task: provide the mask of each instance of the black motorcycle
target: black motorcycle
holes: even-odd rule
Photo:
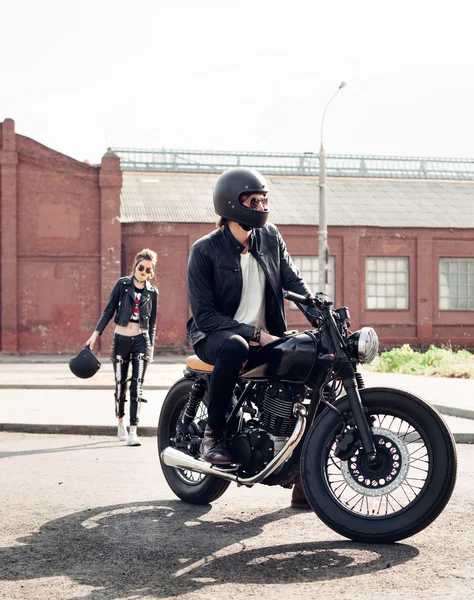
[[[173,492],[185,502],[206,504],[218,499],[232,482],[250,487],[258,483],[290,487],[300,479],[310,506],[322,521],[339,534],[359,542],[389,543],[404,539],[426,528],[444,509],[454,489],[457,467],[455,442],[441,415],[425,401],[408,392],[390,388],[366,388],[356,365],[371,362],[378,352],[378,338],[373,328],[364,327],[354,333],[350,331],[350,316],[347,307],[334,310],[324,294],[306,297],[285,291],[285,297],[298,305],[314,306],[318,311],[317,329],[303,333],[287,332],[282,338],[251,353],[241,372],[227,415],[226,433],[234,463],[225,467],[212,465],[202,460],[199,449],[207,419],[208,387],[212,367],[194,357],[187,358],[185,374],[169,391],[164,401],[158,424],[158,449],[164,475]]]

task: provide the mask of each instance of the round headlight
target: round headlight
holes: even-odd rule
[[[374,329],[370,327],[364,327],[357,333],[359,334],[358,343],[358,359],[360,363],[369,363],[373,361],[377,354],[379,346],[378,337]]]

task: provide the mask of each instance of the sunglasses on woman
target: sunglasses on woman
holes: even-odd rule
[[[138,271],[142,272],[146,271],[147,274],[151,274],[153,272],[153,268],[149,267],[145,268],[144,265],[140,265],[136,268],[138,268]]]

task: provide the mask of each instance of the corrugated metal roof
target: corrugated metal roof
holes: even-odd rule
[[[329,226],[417,227],[431,228],[474,228],[474,182],[419,180],[368,179],[332,178],[327,180],[327,209]],[[121,223],[141,222],[172,223],[215,223],[216,217],[213,209],[212,192],[217,175],[160,173],[124,173],[121,204]],[[319,191],[317,178],[265,176],[269,187],[271,221],[277,225],[317,225],[319,220]]]

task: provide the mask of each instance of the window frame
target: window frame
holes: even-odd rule
[[[365,280],[364,309],[367,311],[392,311],[401,312],[410,310],[410,256],[383,256],[369,255],[365,257]],[[405,262],[406,267],[404,271],[394,270],[388,270],[387,265],[388,261],[401,261]],[[377,261],[385,261],[385,271],[379,271],[376,267],[375,271],[369,271],[369,260]],[[398,300],[402,299],[397,290],[398,286],[405,286],[405,293],[403,299],[405,302],[404,306],[397,306]],[[378,288],[383,286],[386,290],[389,286],[395,288],[393,294],[378,295]],[[395,306],[376,306],[381,299],[394,299]],[[369,306],[369,299],[375,299],[375,306]],[[375,286],[375,293],[369,294],[370,286]],[[394,276],[394,281],[386,281],[392,273]],[[374,281],[368,281],[372,279],[372,273],[375,273]],[[399,277],[400,273],[404,275],[404,281]]]
[[[304,255],[292,255],[292,260],[295,266],[299,271],[301,276],[305,281],[313,293],[317,293],[319,290],[319,255]],[[336,264],[335,255],[329,255],[328,272],[328,285],[330,289],[329,298],[330,301],[335,302],[336,286],[336,271],[335,273]],[[303,267],[298,264],[299,260],[309,259],[315,262],[317,269],[311,268],[311,274],[316,274],[317,280],[314,284],[311,276],[308,278],[305,274]],[[297,306],[292,302],[289,302],[289,306],[291,310],[298,310]]]
[[[468,257],[440,256],[438,259],[438,310],[443,313],[450,312],[458,312],[463,311],[474,312],[474,257]],[[449,304],[453,300],[449,292],[454,284],[459,291],[460,284],[459,279],[459,271],[452,274],[457,276],[458,280],[455,284],[449,281],[449,266],[455,264],[459,265],[461,263],[468,263],[467,273],[466,294],[465,299],[467,304],[473,306],[460,307],[458,306],[454,308],[449,306],[446,308],[442,307],[443,300],[447,300]],[[448,280],[446,284],[442,284],[441,279],[443,275],[441,271],[443,261],[448,265],[448,272],[447,274]],[[442,296],[442,288],[448,288],[448,296]],[[464,298],[458,295],[455,299],[458,302]],[[472,288],[473,294],[468,293]]]

